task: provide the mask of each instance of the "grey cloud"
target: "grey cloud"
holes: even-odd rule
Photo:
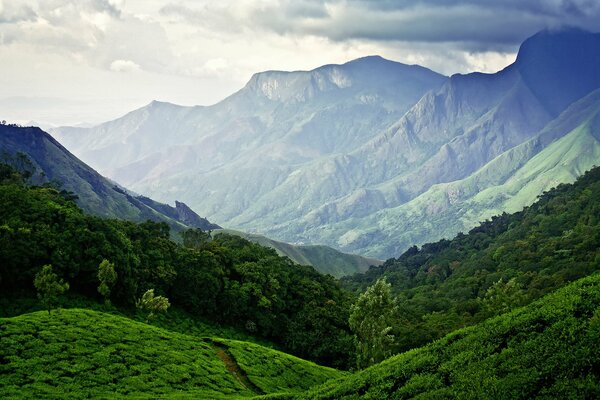
[[[433,42],[457,43],[466,50],[474,51],[489,50],[503,50],[510,46],[518,45],[524,39],[539,30],[566,24],[593,30],[600,28],[600,3],[585,0],[557,1],[460,1],[425,0],[417,2],[365,1],[355,1],[330,3],[336,10],[331,19],[308,25],[299,20],[290,22],[289,32],[304,34],[317,34],[340,42],[349,38],[382,41]]]
[[[94,66],[109,69],[113,62],[120,60],[129,60],[147,70],[162,72],[167,69],[167,62],[172,54],[165,31],[159,23],[144,20],[123,14],[121,10],[107,0],[28,0],[30,14],[25,27],[23,19],[0,25],[0,45],[25,44],[44,53],[58,54],[80,60]],[[1,15],[12,8],[1,8]]]
[[[542,29],[568,25],[594,31],[600,30],[600,1],[594,0],[414,0],[330,0],[326,1],[306,0],[286,0],[275,3],[262,3],[240,10],[235,3],[231,7],[212,8],[206,5],[201,9],[181,5],[164,7],[162,13],[176,15],[184,19],[194,15],[197,21],[218,21],[213,28],[229,31],[233,30],[270,31],[280,35],[313,35],[327,38],[334,41],[361,40],[411,42],[448,43],[463,50],[476,52],[485,51],[511,51],[527,37]]]
[[[208,3],[201,6],[188,6],[182,3],[170,3],[162,7],[159,12],[162,16],[175,17],[205,28],[214,29],[226,34],[236,33],[249,30],[270,30],[280,34],[288,33],[288,28],[295,28],[289,23],[302,24],[310,20],[328,20],[330,16],[326,8],[326,4],[319,0],[280,0],[277,5],[266,3],[257,3],[251,6],[247,5],[241,7],[235,2],[231,5],[220,3]]]
[[[465,6],[466,5],[503,12],[509,10],[548,16],[561,17],[566,15],[584,16],[598,12],[600,5],[596,0],[380,0],[376,1],[362,0],[348,0],[348,4],[371,10],[404,10],[419,6],[428,8]]]
[[[17,4],[10,2],[0,0],[0,24],[8,24],[26,21],[30,21],[35,20],[37,16],[34,10],[29,6],[25,4]]]

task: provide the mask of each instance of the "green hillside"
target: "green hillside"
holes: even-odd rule
[[[600,106],[596,106],[597,111],[587,120],[582,123],[563,137],[554,142],[541,152],[533,157],[521,168],[503,184],[486,189],[474,196],[472,201],[466,203],[467,212],[465,216],[469,221],[484,220],[503,211],[515,212],[534,202],[539,194],[560,183],[568,183],[572,182],[585,171],[594,166],[600,164],[600,143],[597,137],[600,137]]]
[[[117,218],[139,222],[149,220],[167,223],[174,231],[178,232],[191,227],[203,229],[214,229],[218,226],[197,215],[184,204],[176,201],[176,208],[139,196],[135,196],[101,175],[73,155],[47,133],[36,127],[23,127],[12,125],[0,124],[0,161],[12,165],[24,163],[19,157],[25,156],[30,164],[26,168],[33,169],[33,183],[43,183],[52,182],[62,189],[73,193],[79,206],[88,213],[102,217]]]
[[[138,398],[244,398],[267,393],[299,391],[345,374],[286,354],[250,343],[188,336],[109,314],[80,309],[55,311],[50,317],[47,312],[37,312],[0,320],[0,398],[76,398],[128,396]]]
[[[246,239],[264,246],[275,249],[280,256],[284,256],[301,265],[308,265],[312,266],[319,271],[325,274],[330,274],[337,278],[344,276],[366,271],[372,265],[381,265],[383,262],[377,259],[364,257],[357,255],[343,253],[327,246],[319,245],[294,245],[287,243],[274,240],[261,235],[248,233],[227,229],[217,230],[213,232],[223,232],[234,235],[240,236]]]
[[[46,186],[28,186],[18,173],[8,165],[0,163],[0,284],[0,298],[9,303],[11,298],[35,297],[34,278],[45,265],[51,265],[55,274],[69,283],[71,293],[99,302],[103,300],[99,293],[99,265],[105,259],[112,263],[117,277],[107,299],[121,310],[129,311],[147,290],[152,289],[159,295],[168,297],[174,306],[188,312],[192,317],[235,328],[272,342],[294,355],[326,365],[345,368],[352,364],[352,340],[347,321],[352,294],[342,289],[333,277],[321,274],[311,267],[294,264],[291,260],[278,256],[275,251],[235,236],[220,234],[212,238],[198,229],[186,231],[191,238],[180,243],[172,242],[168,224],[149,221],[141,223],[101,218],[85,214],[68,194]]]
[[[361,293],[380,278],[386,277],[398,297],[401,311],[398,315],[394,330],[397,340],[397,352],[421,346],[456,329],[473,324],[516,307],[527,304],[571,281],[587,276],[600,268],[600,168],[593,168],[572,184],[563,184],[541,196],[536,203],[515,214],[503,214],[481,224],[466,234],[460,234],[452,239],[423,245],[420,249],[414,246],[397,258],[387,260],[381,267],[372,267],[365,273],[343,278],[346,287]],[[499,290],[503,301],[493,302],[490,290]]]
[[[529,399],[533,398],[590,399],[600,397],[600,354],[597,347],[600,342],[600,275],[596,275],[578,281],[528,306],[469,328],[458,330],[427,346],[391,358],[379,364],[348,377],[330,381],[303,394],[284,397],[299,399],[410,399]]]
[[[338,280],[277,255],[276,251],[236,236],[187,230],[181,244],[171,241],[167,224],[150,222],[140,224],[85,215],[69,194],[48,186],[29,186],[18,171],[0,162],[0,298],[0,304],[12,308],[3,315],[18,315],[0,319],[0,398],[91,397],[212,398],[266,396],[273,398],[374,398],[528,398],[532,397],[595,398],[598,390],[599,289],[600,243],[600,167],[590,170],[572,184],[563,184],[541,195],[536,203],[515,214],[502,214],[455,238],[411,248],[405,253],[365,272]],[[356,296],[384,276],[391,284],[395,297],[385,331],[391,338],[385,351],[399,356],[349,376],[252,343],[253,337],[299,357],[344,370],[354,366],[360,358],[351,320]],[[70,310],[21,314],[35,295],[34,280],[44,265],[48,265],[71,286],[61,301]],[[149,325],[109,313],[71,308],[86,307],[146,319],[144,312],[134,310],[135,301],[149,289],[170,299],[172,308]],[[99,291],[99,263],[109,258],[117,275],[104,306]],[[235,329],[239,333],[220,340],[222,326]],[[590,132],[573,130],[584,137]]]
[[[399,254],[410,246],[456,236],[457,232],[466,232],[492,216],[507,212],[516,212],[533,203],[538,195],[560,184],[573,182],[587,170],[600,163],[600,90],[596,90],[573,104],[531,139],[504,152],[466,178],[433,185],[426,191],[408,202],[392,208],[382,209],[372,215],[330,225],[329,229],[339,232],[340,237],[360,240],[365,251],[357,249],[362,254]]]

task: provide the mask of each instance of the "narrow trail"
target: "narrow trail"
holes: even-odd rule
[[[253,392],[259,395],[265,394],[266,393],[250,381],[246,374],[229,351],[226,345],[213,341],[211,341],[213,347],[215,351],[217,356],[222,360],[228,372],[231,373],[244,388]]]

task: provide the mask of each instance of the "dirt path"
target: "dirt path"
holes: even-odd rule
[[[244,388],[253,392],[260,395],[266,393],[250,381],[245,372],[241,368],[238,364],[235,359],[228,350],[227,346],[217,342],[212,341],[213,348],[214,348],[217,355],[223,362],[225,366],[229,373],[231,373]]]

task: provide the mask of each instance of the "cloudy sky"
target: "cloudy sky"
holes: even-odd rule
[[[0,0],[0,118],[18,122],[35,121],[51,124],[95,123],[116,117],[156,99],[185,105],[212,104],[241,88],[254,72],[273,69],[289,70],[310,69],[329,63],[340,63],[366,55],[378,54],[386,58],[410,64],[420,64],[445,74],[498,70],[513,62],[519,43],[540,29],[569,25],[600,32],[600,0],[224,0]]]

